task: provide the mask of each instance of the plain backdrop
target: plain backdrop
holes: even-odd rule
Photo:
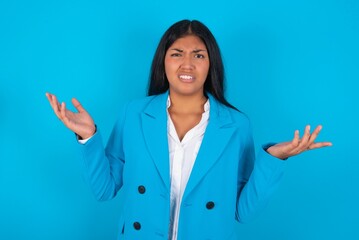
[[[237,226],[242,240],[270,240],[359,239],[359,186],[358,122],[359,112],[359,0],[312,0],[290,1],[281,0],[225,1],[194,0],[172,1],[159,0],[145,1],[132,1],[110,0],[96,1],[74,0],[50,1],[0,0],[0,239],[7,240],[29,239],[44,240],[52,239],[85,240],[116,239],[120,204],[119,197],[107,202],[96,202],[83,178],[81,164],[74,134],[65,128],[53,113],[45,97],[46,90],[54,93],[69,105],[72,97],[77,97],[94,118],[106,141],[122,106],[126,101],[145,96],[148,83],[148,75],[152,58],[160,37],[171,24],[184,18],[201,20],[212,30],[221,48],[227,75],[226,88],[228,100],[251,118],[257,150],[264,143],[290,140],[295,129],[303,130],[304,126],[322,124],[323,129],[318,141],[333,141],[333,147],[308,152],[288,160],[284,180],[264,212],[251,223]]]

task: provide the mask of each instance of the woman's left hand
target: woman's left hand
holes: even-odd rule
[[[332,146],[332,142],[320,142],[314,143],[315,140],[322,128],[322,125],[317,126],[315,130],[310,134],[310,125],[307,125],[304,134],[302,138],[300,139],[298,130],[295,131],[293,140],[289,142],[285,142],[274,145],[268,148],[267,152],[273,156],[284,160],[288,158],[299,154],[306,151],[324,147]]]

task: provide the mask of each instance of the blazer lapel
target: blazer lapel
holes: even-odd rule
[[[141,117],[142,121],[142,125],[145,143],[146,143],[148,152],[149,152],[160,176],[164,183],[167,189],[171,189],[169,184],[170,180],[169,159],[168,143],[167,130],[167,116],[166,107],[168,95],[168,91],[167,93],[161,94],[154,97],[144,110]]]
[[[210,102],[210,116],[209,120],[202,143],[195,162],[188,182],[184,194],[183,199],[185,199],[201,180],[215,163],[219,158],[224,149],[229,141],[235,130],[232,124],[233,122],[228,109],[220,105],[220,103],[211,96],[208,93]]]

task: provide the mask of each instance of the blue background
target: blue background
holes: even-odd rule
[[[174,22],[186,18],[201,20],[212,30],[221,47],[227,73],[227,96],[229,101],[251,117],[257,149],[264,142],[290,140],[295,129],[303,129],[306,124],[323,124],[323,131],[319,139],[333,141],[333,147],[305,153],[289,160],[283,182],[265,211],[251,223],[237,226],[243,240],[359,239],[359,186],[359,159],[357,147],[359,107],[358,87],[359,73],[359,0],[247,1],[166,1],[162,0],[142,1],[82,1],[0,0],[0,239],[84,239],[116,239],[120,203],[118,198],[104,203],[96,202],[83,178],[74,135],[57,120],[44,96],[46,91],[53,92],[69,104],[71,97],[77,97],[92,115],[107,140],[119,109],[125,101],[144,96],[146,92],[149,67],[157,44],[164,31]]]

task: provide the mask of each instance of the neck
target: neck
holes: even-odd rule
[[[185,95],[179,95],[174,93],[170,93],[170,95],[171,105],[169,110],[173,112],[191,113],[196,112],[201,112],[201,114],[204,110],[204,104],[206,103],[207,99],[204,95],[204,94],[191,96]]]

